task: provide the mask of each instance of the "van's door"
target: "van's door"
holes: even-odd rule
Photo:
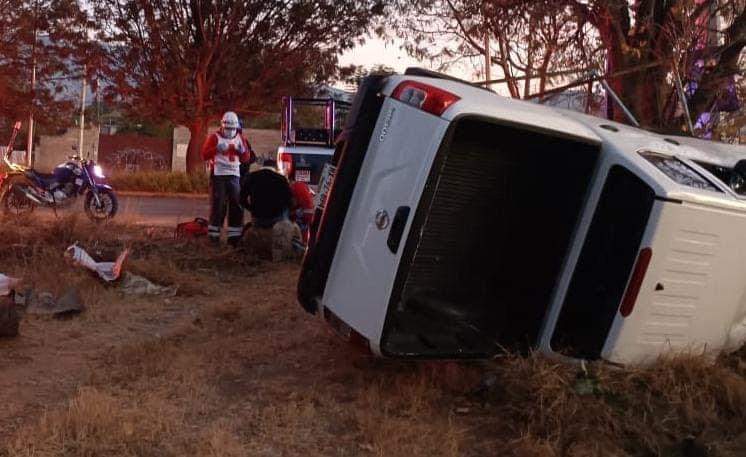
[[[323,306],[367,339],[372,349],[377,352],[386,316],[389,300],[400,258],[412,218],[417,207],[432,164],[449,125],[448,121],[390,98],[385,98],[357,180],[337,246],[322,301]]]

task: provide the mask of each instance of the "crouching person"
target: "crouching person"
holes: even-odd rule
[[[236,114],[232,112],[225,112],[221,122],[221,128],[206,139],[202,149],[202,158],[210,163],[211,170],[210,183],[210,214],[208,230],[209,239],[215,244],[219,244],[221,231],[227,212],[228,222],[227,237],[229,244],[235,246],[240,240],[243,228],[243,209],[240,203],[240,164],[250,162],[253,154],[248,143],[240,132],[239,120]]]
[[[289,183],[286,178],[277,171],[275,160],[266,160],[261,169],[251,172],[242,191],[242,198],[252,216],[252,225],[251,230],[247,232],[246,245],[260,257],[277,261],[298,258],[297,245],[302,242],[300,228],[289,219],[293,197]]]

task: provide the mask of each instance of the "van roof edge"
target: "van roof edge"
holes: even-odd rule
[[[441,79],[450,81],[457,82],[490,92],[495,93],[494,91],[486,87],[458,78],[442,73],[419,67],[409,67],[405,70],[404,75],[412,76],[425,77],[437,79]]]

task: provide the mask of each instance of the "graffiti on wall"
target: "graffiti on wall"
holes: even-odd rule
[[[130,148],[114,151],[107,157],[107,161],[110,166],[117,170],[130,172],[143,171],[169,171],[171,162],[167,162],[161,155],[142,149]]]
[[[150,171],[170,171],[172,159],[172,144],[170,140],[166,139],[149,137],[131,134],[123,134],[119,135],[101,135],[100,139],[99,160],[113,170],[127,172]]]

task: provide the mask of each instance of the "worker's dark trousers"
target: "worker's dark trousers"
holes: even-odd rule
[[[238,176],[216,176],[212,175],[210,182],[210,192],[211,206],[208,233],[209,237],[214,241],[218,241],[220,237],[220,233],[225,219],[226,213],[228,213],[228,228],[227,235],[229,243],[234,244],[238,242],[242,234],[243,224],[243,209],[240,204],[240,184]]]

